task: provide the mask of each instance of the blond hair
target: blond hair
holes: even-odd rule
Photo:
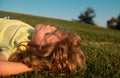
[[[25,64],[29,67],[33,68],[35,70],[42,72],[47,72],[51,74],[66,74],[75,73],[77,69],[77,68],[84,69],[86,65],[85,62],[85,57],[81,49],[80,48],[81,40],[80,36],[77,35],[71,32],[64,30],[56,30],[62,33],[64,39],[56,43],[43,46],[39,46],[32,43],[34,42],[30,41],[26,47],[27,47],[27,50],[23,52],[18,52],[18,51],[13,54],[9,59],[9,61],[11,61],[20,62]]]

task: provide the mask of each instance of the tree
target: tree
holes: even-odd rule
[[[111,19],[107,21],[107,28],[116,29],[116,30],[120,30],[120,16],[119,14],[118,18],[116,18],[112,17]]]
[[[111,19],[107,21],[107,28],[116,29],[117,21],[117,19],[113,17]]]
[[[95,25],[93,19],[96,15],[93,9],[91,8],[87,8],[87,10],[85,12],[80,14],[80,16],[78,16],[79,20],[79,22],[87,23],[90,24]]]
[[[120,13],[117,19],[117,23],[116,28],[118,30],[120,30]]]

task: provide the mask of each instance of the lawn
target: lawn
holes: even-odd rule
[[[11,16],[14,19],[22,20],[23,21],[30,24],[30,25],[35,26],[40,23],[47,24],[49,24],[57,27],[58,28],[63,28],[71,31],[76,33],[80,35],[82,39],[82,43],[81,46],[80,46],[84,53],[86,57],[86,59],[87,69],[83,71],[79,71],[75,74],[62,76],[57,75],[57,76],[46,74],[48,73],[38,73],[37,71],[24,73],[22,74],[11,76],[7,77],[10,78],[10,77],[13,78],[120,78],[120,31],[108,29],[107,28],[103,28],[96,26],[80,23],[71,21],[67,21],[59,19],[49,18],[45,17],[37,16],[28,15],[15,13],[7,12],[0,11],[0,14],[5,15]]]

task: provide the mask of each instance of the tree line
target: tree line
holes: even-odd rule
[[[86,9],[87,10],[79,14],[81,15],[78,16],[78,20],[72,20],[75,21],[89,24],[96,25],[94,20],[93,20],[96,16],[96,15],[95,11],[91,8],[90,7]],[[107,25],[107,28],[116,29],[116,30],[120,30],[120,15],[116,18],[112,17],[108,20],[106,21]]]

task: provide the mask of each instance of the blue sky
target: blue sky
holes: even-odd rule
[[[120,13],[120,0],[0,0],[0,10],[14,12],[27,14],[40,16],[49,17],[60,19],[68,20],[77,19],[80,14],[81,13],[85,11],[86,9],[86,8],[90,7],[93,8],[96,14],[96,17],[94,19],[95,23],[100,26],[102,27],[106,27],[105,24],[106,26],[106,21],[110,19],[111,17],[115,17],[116,18]]]

